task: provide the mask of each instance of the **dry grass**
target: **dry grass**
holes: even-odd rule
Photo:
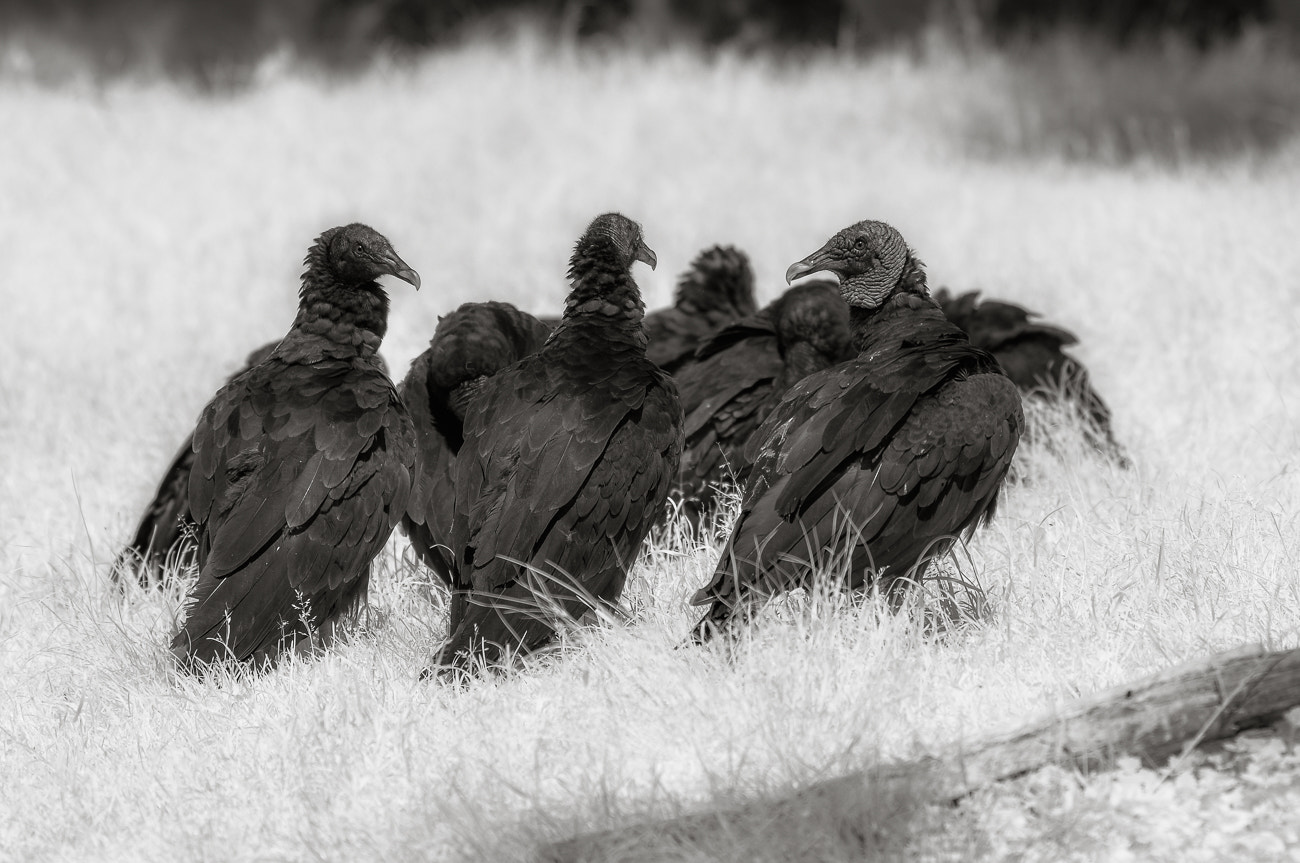
[[[0,679],[0,847],[15,859],[521,859],[538,840],[790,787],[884,759],[905,758],[1004,729],[1077,696],[1206,652],[1252,641],[1293,647],[1300,632],[1297,356],[1300,150],[1285,144],[1266,159],[1122,170],[1056,158],[984,161],[969,156],[968,112],[988,111],[996,81],[980,68],[888,57],[858,66],[831,60],[788,69],[734,60],[551,57],[526,45],[441,54],[415,69],[327,85],[283,75],[238,98],[201,102],[162,84],[50,92],[15,83],[0,89],[0,112],[14,132],[0,140],[0,197],[7,202],[0,283],[8,326],[0,357]],[[445,608],[396,538],[378,570],[369,618],[340,650],[254,680],[187,681],[168,667],[164,646],[180,593],[113,592],[106,569],[174,446],[226,371],[292,319],[300,257],[319,228],[360,217],[382,230],[425,278],[418,296],[397,284],[386,357],[400,371],[428,338],[437,315],[470,298],[505,298],[535,311],[558,308],[569,245],[593,214],[613,207],[640,219],[663,265],[640,280],[651,304],[667,302],[674,273],[704,244],[730,241],[752,251],[764,299],[779,291],[779,274],[844,224],[869,215],[897,224],[929,264],[933,281],[1026,303],[1074,330],[1136,465],[1127,473],[1091,459],[1074,434],[1017,456],[1025,480],[1008,491],[999,519],[974,542],[960,571],[984,590],[981,611],[936,637],[923,617],[889,616],[876,603],[795,597],[771,611],[734,653],[672,649],[693,622],[684,600],[710,573],[717,543],[660,539],[629,586],[630,626],[587,628],[519,673],[457,691],[419,683],[416,675],[445,632]],[[957,811],[868,812],[880,854],[935,859],[1148,859],[1275,858],[1297,847],[1295,756],[1267,750],[1264,769],[1222,773],[1198,763],[1167,779],[1130,765],[1097,780],[1050,774],[982,795]],[[769,859],[796,849],[756,832]]]

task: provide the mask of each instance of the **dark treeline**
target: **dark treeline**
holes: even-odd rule
[[[1202,48],[1235,36],[1248,26],[1281,23],[1293,28],[1295,0],[874,0],[430,0],[187,0],[0,0],[0,31],[22,40],[55,41],[81,54],[100,72],[111,73],[151,67],[213,83],[234,77],[269,52],[288,45],[300,57],[335,69],[363,63],[377,52],[409,54],[523,21],[564,42],[615,40],[651,45],[671,41],[754,50],[802,50],[824,48],[853,51],[909,40],[931,25],[947,26],[962,35],[996,42],[1041,36],[1064,27],[1124,46],[1173,33]]]

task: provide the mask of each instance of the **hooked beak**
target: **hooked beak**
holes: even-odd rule
[[[829,270],[835,272],[831,265],[835,257],[824,247],[802,260],[791,265],[787,270],[785,276],[788,285],[796,279],[815,273]]]
[[[391,253],[383,258],[383,262],[388,268],[385,272],[411,284],[418,291],[421,285],[421,280],[419,274],[402,260],[395,252]]]
[[[657,262],[657,254],[642,241],[633,260],[644,262],[651,267],[652,271],[656,268]]]

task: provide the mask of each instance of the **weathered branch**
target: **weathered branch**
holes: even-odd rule
[[[1134,755],[1153,765],[1207,742],[1234,736],[1244,730],[1271,724],[1300,703],[1300,650],[1269,652],[1252,645],[1174,667],[1146,679],[1081,700],[1052,717],[1011,734],[954,750],[946,756],[888,765],[815,784],[783,800],[752,803],[738,809],[694,815],[581,836],[540,849],[539,859],[551,863],[604,860],[638,836],[689,845],[758,815],[802,819],[805,813],[839,810],[863,798],[864,788],[878,796],[897,786],[924,787],[931,802],[956,801],[972,792],[1054,763],[1088,771],[1104,768],[1120,755]]]

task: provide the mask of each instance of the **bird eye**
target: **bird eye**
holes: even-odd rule
[[[865,251],[867,244],[866,238],[860,236],[855,240],[853,249],[858,252]]]
[[[361,242],[357,242],[355,246],[355,252],[359,254],[363,254],[366,252],[366,248],[365,244]]]

